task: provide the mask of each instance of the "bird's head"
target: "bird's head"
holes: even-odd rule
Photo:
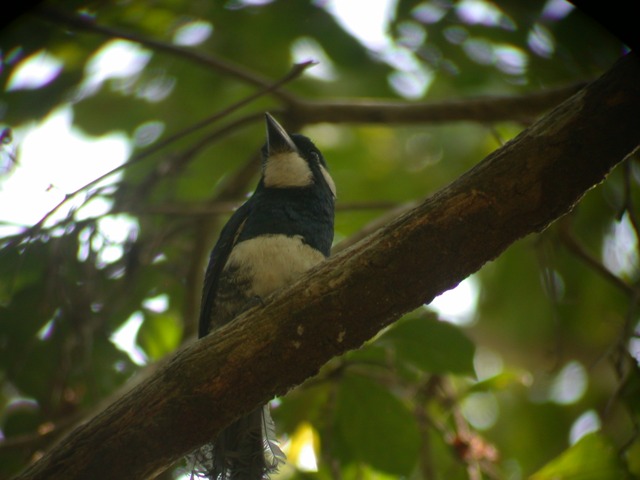
[[[324,157],[310,139],[300,134],[289,134],[270,114],[266,112],[266,134],[267,140],[262,150],[263,159],[262,178],[263,185],[267,188],[308,188],[312,187],[328,189],[334,198],[336,194],[336,189],[333,180],[328,171]]]

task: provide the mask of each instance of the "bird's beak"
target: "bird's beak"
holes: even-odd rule
[[[298,150],[292,139],[282,126],[268,113],[265,112],[267,140],[267,150],[269,155],[288,152],[297,152]]]

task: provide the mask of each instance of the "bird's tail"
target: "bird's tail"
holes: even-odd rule
[[[223,430],[218,436],[214,442],[205,445],[194,454],[195,465],[191,478],[206,478],[212,480],[259,480],[268,479],[270,474],[275,472],[281,464],[285,463],[285,456],[278,444],[275,434],[275,426],[269,412],[269,406],[265,405],[238,420]]]

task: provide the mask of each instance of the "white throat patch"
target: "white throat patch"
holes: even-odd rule
[[[304,187],[313,183],[313,176],[308,164],[297,152],[286,152],[284,153],[277,153],[270,156],[267,160],[264,171],[264,185],[267,187],[284,188],[289,187]]]

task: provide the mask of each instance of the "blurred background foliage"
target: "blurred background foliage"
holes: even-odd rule
[[[315,123],[294,107],[307,101],[366,99],[463,103],[471,97],[520,96],[585,82],[598,76],[626,51],[619,39],[565,1],[405,0],[378,2],[231,0],[217,2],[175,0],[121,1],[57,0],[13,20],[0,31],[1,72],[0,255],[0,478],[8,478],[74,425],[114,399],[132,378],[194,337],[203,270],[221,224],[253,188],[258,175],[258,150],[263,140],[262,112],[269,110],[290,127],[310,135],[325,153],[338,188],[336,244],[359,233],[365,226],[443,187],[528,125],[514,107],[513,120],[485,121],[474,111],[465,120],[391,124]],[[274,416],[290,462],[276,478],[371,479],[587,478],[618,479],[640,475],[638,428],[640,401],[638,298],[638,167],[631,159],[585,197],[575,211],[542,234],[522,240],[433,305],[411,313],[367,345],[327,364],[318,376],[274,402]],[[224,110],[285,76],[294,63],[311,59],[320,62],[275,92],[267,93],[230,112]],[[53,121],[99,148],[78,151],[60,135],[33,135]],[[382,10],[377,35],[367,36],[355,27]],[[185,467],[179,464],[163,478],[179,478]]]

